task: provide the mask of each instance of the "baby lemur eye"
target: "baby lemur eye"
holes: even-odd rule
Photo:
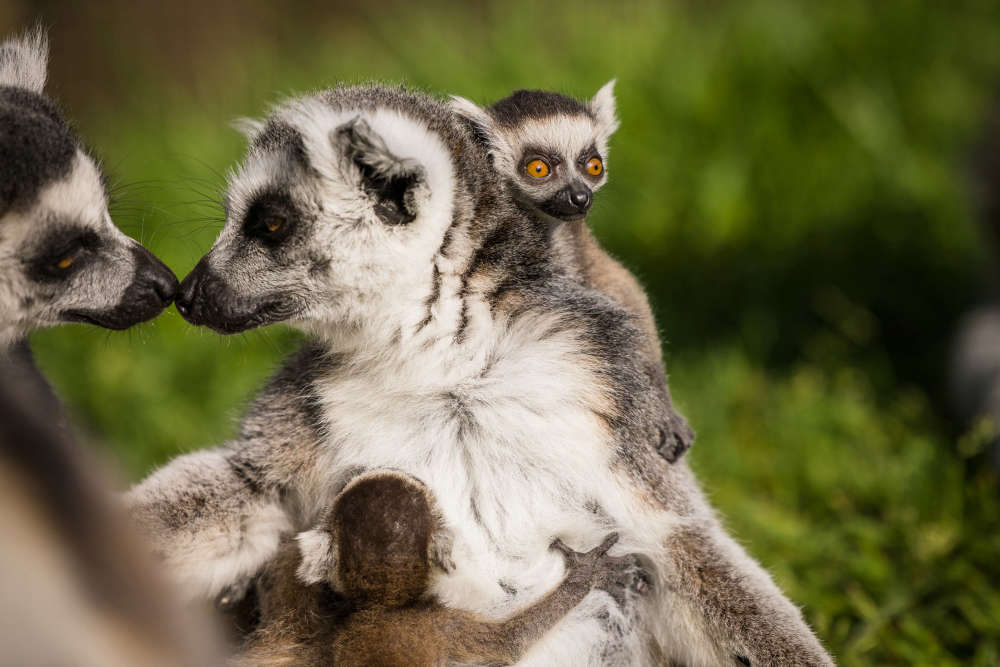
[[[56,263],[57,268],[64,270],[69,268],[73,264],[75,260],[75,256],[71,255],[68,255]]]
[[[601,158],[597,157],[591,157],[586,164],[587,173],[593,176],[598,176],[602,173],[604,168]]]
[[[550,166],[544,159],[537,158],[530,161],[525,165],[525,169],[528,174],[536,178],[543,178],[549,175],[550,171]]]
[[[275,217],[265,219],[263,223],[267,230],[271,233],[277,232],[285,223],[285,221],[283,218]]]

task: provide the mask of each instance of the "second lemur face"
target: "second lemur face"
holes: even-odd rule
[[[108,211],[107,193],[99,164],[84,150],[58,108],[43,93],[47,59],[47,42],[43,33],[36,31],[0,42],[0,348],[36,329],[66,322],[85,322],[112,329],[123,329],[158,315],[172,299],[178,283],[172,272],[154,256],[115,227]]]
[[[531,90],[520,90],[484,109],[465,99],[455,97],[452,107],[456,112],[470,120],[489,147],[495,169],[508,181],[515,199],[544,217],[564,221],[582,220],[591,209],[594,193],[607,181],[606,164],[609,140],[617,125],[612,80],[599,90],[592,100],[585,103],[556,93]]]

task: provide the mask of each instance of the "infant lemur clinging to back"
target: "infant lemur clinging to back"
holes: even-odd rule
[[[305,667],[334,664],[343,667],[372,665],[418,667],[457,663],[513,664],[595,587],[606,591],[622,606],[627,598],[648,592],[648,578],[634,556],[612,557],[606,554],[618,537],[613,534],[588,553],[575,552],[557,540],[552,546],[564,554],[567,576],[554,590],[527,608],[503,620],[491,620],[440,604],[428,592],[432,570],[431,543],[442,522],[428,488],[412,476],[395,471],[377,471],[360,475],[339,494],[318,527],[284,542],[277,557],[270,562],[257,583],[262,622],[236,662],[240,665],[259,667],[292,663]]]
[[[689,449],[694,439],[694,434],[687,422],[672,406],[664,375],[660,374],[662,355],[657,327],[647,296],[635,276],[600,246],[585,223],[594,195],[607,181],[608,142],[618,126],[612,79],[586,103],[554,92],[535,90],[519,90],[484,109],[461,97],[453,97],[452,108],[472,123],[479,139],[487,146],[494,168],[505,178],[511,197],[544,227],[551,230],[556,248],[569,255],[581,281],[617,302],[631,313],[643,330],[641,349],[657,382],[662,384],[667,403],[662,427],[657,435],[657,451],[672,463]]]

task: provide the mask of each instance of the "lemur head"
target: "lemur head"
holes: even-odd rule
[[[301,534],[299,538],[302,559],[298,572],[299,579],[310,584],[324,581],[358,607],[375,605],[388,608],[397,607],[413,602],[426,592],[431,572],[429,548],[439,520],[429,491],[423,483],[409,475],[390,471],[378,471],[364,474],[353,481],[336,497],[321,528]]]
[[[469,119],[488,146],[496,170],[507,179],[516,200],[546,218],[566,221],[583,220],[592,205],[593,195],[606,181],[606,164],[609,139],[618,126],[612,80],[600,89],[590,101],[585,103],[556,93],[533,90],[520,90],[484,109],[463,98],[453,98],[452,109]]]
[[[173,273],[154,256],[115,227],[107,209],[107,192],[100,167],[81,145],[59,110],[44,94],[48,49],[45,34],[39,29],[0,43],[0,349],[34,329],[66,322],[86,322],[113,329],[123,329],[157,315],[171,302],[178,285]]]
[[[245,160],[230,176],[226,196],[226,223],[214,246],[182,283],[177,305],[185,319],[228,334],[287,319],[310,330],[380,326],[386,313],[417,313],[432,289],[434,258],[463,206],[467,207],[470,182],[478,178],[474,165],[482,162],[482,150],[442,102],[401,89],[376,86],[342,87],[278,106],[266,122],[243,122],[251,143]]]

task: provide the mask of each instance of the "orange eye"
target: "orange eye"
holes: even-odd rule
[[[586,163],[586,167],[588,174],[595,176],[602,174],[603,170],[603,164],[602,160],[598,157],[593,157]]]
[[[543,159],[535,159],[525,164],[525,169],[528,174],[536,178],[543,178],[550,174],[550,167]]]
[[[60,269],[64,270],[67,269],[74,263],[75,259],[73,256],[67,256],[59,261],[56,266]]]
[[[285,221],[283,218],[274,217],[268,218],[265,222],[265,227],[271,234],[277,231],[284,225]]]

